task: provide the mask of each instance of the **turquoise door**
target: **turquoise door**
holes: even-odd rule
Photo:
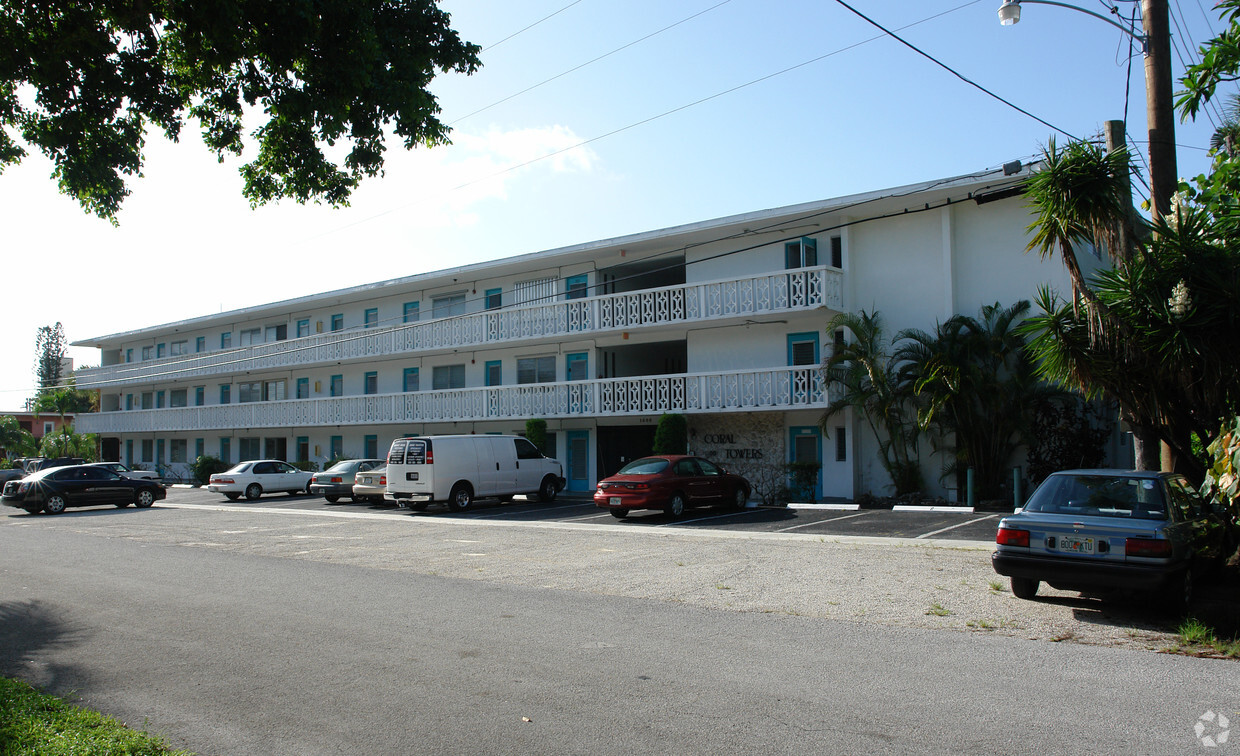
[[[567,431],[566,438],[566,466],[567,490],[572,491],[584,492],[590,490],[589,459],[589,431],[581,430]]]

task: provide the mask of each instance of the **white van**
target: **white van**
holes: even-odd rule
[[[435,502],[446,502],[452,511],[462,511],[468,508],[475,498],[496,498],[505,501],[517,494],[535,494],[543,501],[552,501],[566,484],[561,463],[545,456],[527,439],[513,435],[445,435],[400,438],[393,441],[388,456],[387,491],[400,506],[420,510]]]

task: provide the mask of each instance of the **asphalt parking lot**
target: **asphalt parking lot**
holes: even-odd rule
[[[883,537],[993,543],[1001,513],[958,511],[895,511],[888,509],[842,509],[837,505],[794,505],[787,508],[757,508],[741,510],[706,508],[688,510],[677,519],[656,511],[636,511],[623,521],[598,508],[583,494],[562,494],[555,502],[545,503],[518,498],[509,504],[479,501],[466,513],[452,513],[439,504],[419,513],[398,507],[390,499],[382,504],[350,503],[347,499],[330,505],[323,498],[306,495],[269,495],[253,501],[230,502],[222,496],[202,489],[171,487],[167,499],[156,506],[209,505],[346,513],[353,515],[372,513],[394,514],[416,518],[450,518],[467,520],[618,525],[635,529],[669,527],[713,530],[834,536]]]

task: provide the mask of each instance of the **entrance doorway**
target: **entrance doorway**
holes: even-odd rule
[[[614,474],[627,462],[651,454],[656,429],[652,424],[638,426],[605,426],[597,428],[597,475],[600,480]]]
[[[789,487],[795,497],[815,502],[820,496],[822,489],[822,445],[821,430],[815,426],[795,426],[790,428],[790,462],[794,466],[790,476]]]
[[[589,490],[590,486],[589,473],[589,431],[583,430],[571,430],[566,433],[566,449],[567,453],[566,466],[567,490],[581,492]]]
[[[264,458],[287,461],[287,438],[282,437],[274,438],[264,438]]]

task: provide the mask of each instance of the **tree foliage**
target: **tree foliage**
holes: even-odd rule
[[[344,205],[361,179],[382,173],[387,130],[407,148],[447,143],[448,128],[438,120],[439,106],[427,87],[438,70],[471,73],[479,67],[478,46],[462,42],[435,0],[220,0],[211,3],[17,0],[0,4],[0,171],[27,155],[19,139],[50,157],[61,191],[77,199],[85,210],[113,222],[127,193],[126,177],[140,175],[147,131],[158,129],[175,142],[188,116],[198,120],[206,145],[220,158],[242,155],[248,142],[255,146],[256,156],[241,168],[245,196],[253,206],[282,198]],[[262,122],[247,135],[244,126],[252,118]]]
[[[906,376],[902,376],[892,355],[892,346],[886,341],[883,320],[880,314],[862,310],[858,313],[839,313],[828,322],[826,329],[830,334],[844,327],[853,338],[841,348],[837,349],[824,361],[823,371],[828,384],[839,386],[839,398],[830,402],[818,425],[826,432],[832,419],[850,408],[866,421],[878,443],[881,463],[890,477],[897,496],[921,491],[924,487],[918,454],[919,432],[915,399]]]
[[[38,329],[35,342],[36,360],[35,371],[39,395],[55,389],[61,383],[63,364],[65,358],[67,345],[62,324],[58,322],[53,326],[43,326]]]
[[[657,454],[687,454],[688,442],[687,420],[684,415],[671,413],[667,413],[660,416],[652,443],[652,453]]]
[[[1006,308],[999,303],[982,307],[977,318],[958,314],[939,324],[933,333],[912,329],[899,333],[900,345],[895,354],[902,380],[911,385],[919,401],[918,422],[922,431],[928,433],[936,449],[950,455],[942,475],[957,477],[958,489],[965,470],[974,469],[976,491],[983,500],[1003,497],[1017,449],[1029,441],[1034,415],[1032,409],[1047,399],[1053,391],[1036,377],[1034,367],[1025,350],[1025,339],[1017,330],[1030,308],[1030,302],[1022,300]]]
[[[90,462],[96,461],[98,457],[98,437],[94,434],[79,434],[73,431],[72,426],[64,426],[59,432],[46,435],[42,440],[39,452],[41,456],[52,458],[57,457],[78,457]]]
[[[9,459],[21,456],[34,456],[38,451],[38,446],[31,432],[21,427],[20,423],[15,416],[9,415],[0,416],[0,447]]]

